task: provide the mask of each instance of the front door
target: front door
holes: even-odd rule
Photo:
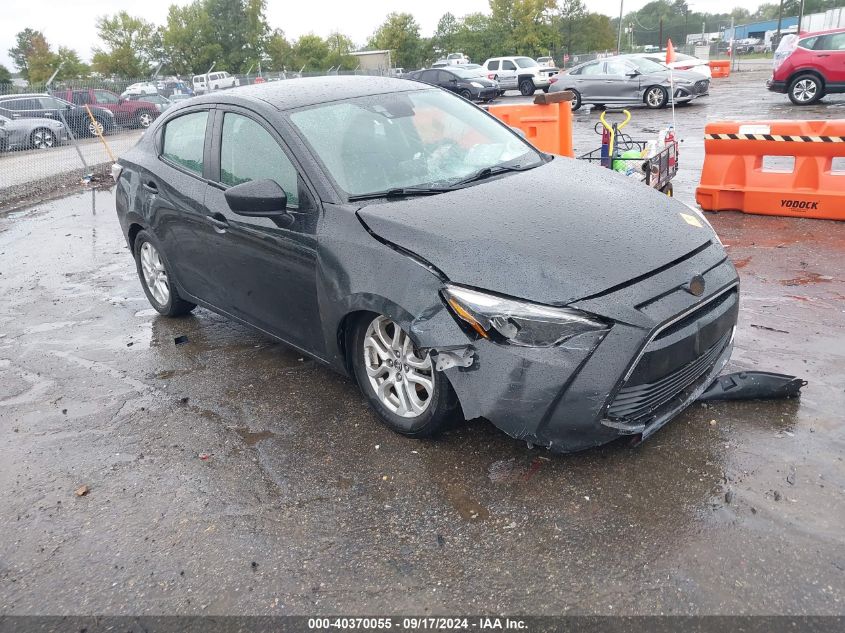
[[[602,86],[603,99],[608,103],[629,103],[638,101],[639,80],[636,76],[632,76],[636,70],[633,64],[623,59],[614,59],[606,62]]]
[[[282,138],[262,119],[247,110],[219,111],[215,132],[214,153],[219,152],[219,173],[211,178],[216,183],[209,186],[206,199],[209,214],[217,226],[215,245],[216,268],[221,271],[212,303],[229,314],[242,319],[299,347],[320,354],[322,341],[316,290],[316,227],[318,215],[317,202],[284,147]],[[281,219],[241,216],[230,210],[225,198],[226,188],[259,179],[272,179],[286,191],[289,217]]]
[[[505,59],[506,60],[501,60],[501,69],[498,74],[501,88],[509,90],[512,89],[517,89],[518,85],[517,67],[513,61]]]

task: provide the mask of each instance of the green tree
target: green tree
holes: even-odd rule
[[[419,25],[411,14],[391,12],[369,40],[368,47],[379,50],[390,50],[392,54],[392,66],[408,69],[419,67],[423,54],[423,42],[420,36]]]
[[[350,54],[355,50],[355,46],[350,38],[338,32],[333,32],[326,38],[326,42],[328,49],[328,54],[324,62],[330,67],[342,70],[353,70],[357,64],[356,59]]]
[[[9,55],[15,67],[20,71],[21,75],[25,79],[29,78],[28,58],[33,51],[34,45],[34,40],[37,38],[46,41],[43,34],[39,31],[30,28],[26,28],[16,35],[16,46],[8,50]]]
[[[90,69],[89,65],[81,61],[78,53],[74,50],[68,47],[60,46],[56,55],[57,61],[62,65],[57,75],[57,79],[80,79],[88,77],[90,73]]]
[[[304,67],[304,70],[312,72],[328,68],[327,61],[329,54],[329,47],[324,39],[314,34],[306,34],[299,38],[292,46],[293,66],[292,70],[298,71]]]
[[[263,55],[269,30],[264,13],[266,6],[265,0],[204,0],[204,4],[210,23],[210,38],[222,48],[219,57],[216,61],[218,70],[226,70],[232,73],[244,72],[251,66],[255,66]]]
[[[101,16],[97,21],[97,31],[106,48],[95,48],[91,63],[95,70],[105,75],[116,75],[128,78],[142,77],[150,73],[152,64],[160,55],[160,37],[155,26],[142,18],[129,15],[125,10],[111,16]]]
[[[12,84],[12,79],[11,74],[8,68],[1,64],[0,65],[0,85],[8,84]]]
[[[283,31],[276,29],[268,38],[266,44],[266,53],[270,60],[270,70],[282,71],[286,69],[293,70],[293,52],[290,44],[285,37]]]
[[[445,55],[452,52],[459,52],[460,45],[458,44],[461,27],[461,23],[452,13],[447,12],[440,18],[432,40],[433,48],[439,53]]]
[[[532,56],[546,53],[555,38],[551,26],[551,13],[556,7],[555,0],[489,0],[491,12],[491,26],[502,35],[505,48],[512,53]]]
[[[211,21],[204,4],[201,0],[197,0],[186,6],[170,5],[166,25],[161,31],[161,39],[165,59],[171,72],[181,76],[203,73],[223,54],[222,47],[213,39]]]
[[[31,40],[31,45],[26,59],[27,73],[27,79],[32,84],[38,84],[45,83],[51,76],[58,66],[59,62],[58,56],[53,52],[45,37],[38,32]]]

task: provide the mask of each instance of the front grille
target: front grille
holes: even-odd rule
[[[622,420],[628,423],[637,423],[645,421],[652,416],[662,407],[681,395],[713,367],[730,340],[729,332],[703,354],[691,362],[653,382],[626,386],[620,390],[607,412],[607,417],[616,420]]]
[[[706,94],[709,90],[709,80],[700,80],[695,83],[694,87],[696,94]]]

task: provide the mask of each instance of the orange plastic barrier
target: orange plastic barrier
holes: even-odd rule
[[[711,69],[712,78],[720,78],[729,77],[731,73],[731,60],[714,60],[708,62]]]
[[[526,139],[541,151],[564,156],[574,157],[572,137],[572,116],[571,105],[568,100],[555,103],[540,105],[493,105],[488,108],[489,113],[503,121],[507,125],[521,130],[526,134]]]
[[[825,121],[790,121],[782,120],[747,122],[718,122],[708,124],[705,129],[705,159],[699,186],[696,191],[696,200],[704,210],[736,210],[756,214],[845,220],[845,171],[833,171],[833,159],[845,157],[845,119]],[[793,169],[764,169],[764,157],[794,157]]]

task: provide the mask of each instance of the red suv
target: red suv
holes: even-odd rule
[[[115,115],[115,123],[119,125],[129,125],[146,128],[152,123],[159,114],[156,104],[140,100],[127,100],[110,91],[102,89],[77,89],[75,90],[64,90],[53,92],[54,96],[64,99],[78,105],[95,105],[109,110]]]
[[[814,103],[827,94],[845,92],[845,28],[813,33],[804,33],[797,37],[784,38],[776,53],[772,78],[766,83],[769,90],[787,94],[792,102],[797,105],[808,105]]]

